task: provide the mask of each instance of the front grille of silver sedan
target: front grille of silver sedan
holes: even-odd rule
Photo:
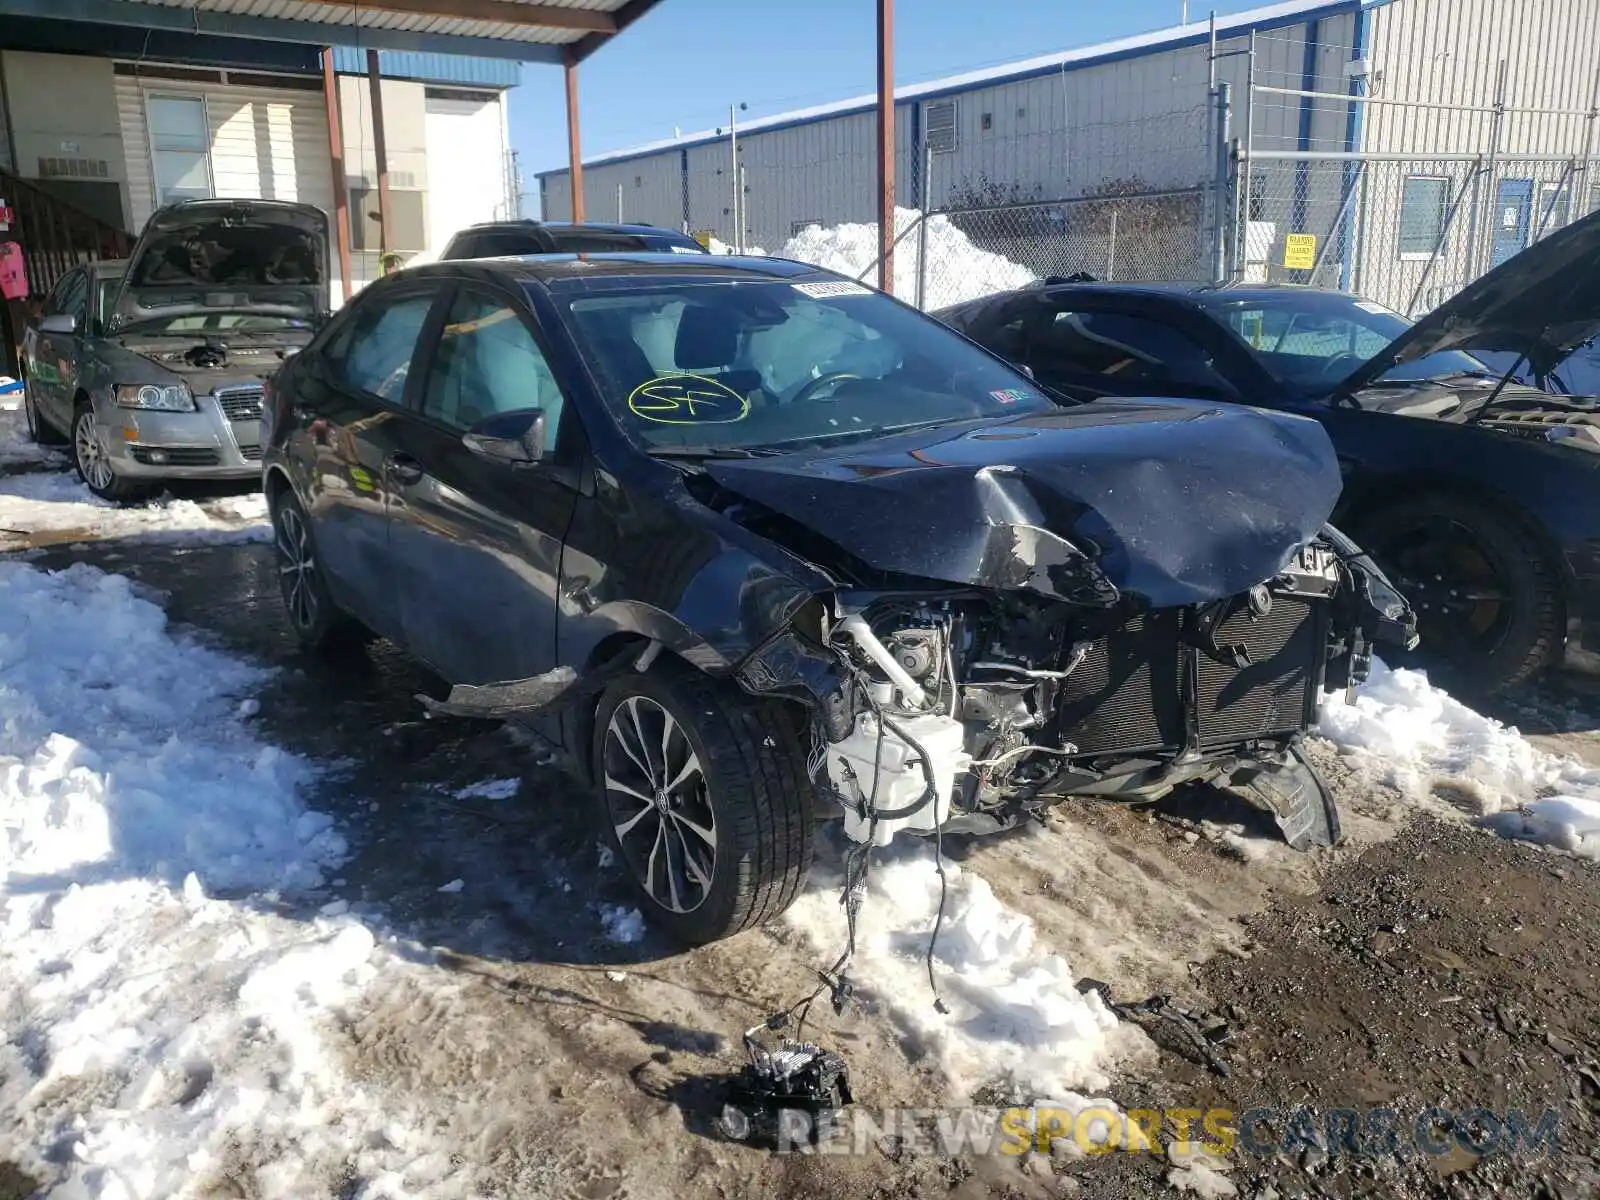
[[[236,422],[243,421],[260,420],[263,413],[263,390],[259,385],[248,386],[216,390],[214,394],[218,403],[228,420]]]

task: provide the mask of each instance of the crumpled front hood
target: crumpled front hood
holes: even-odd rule
[[[1333,511],[1342,484],[1336,458],[1323,427],[1308,419],[1236,406],[1213,406],[1180,401],[1110,400],[1071,409],[918,431],[837,449],[809,451],[765,459],[712,461],[705,468],[720,485],[810,528],[874,569],[964,585],[1025,589],[1087,605],[1112,602],[1106,583],[1157,608],[1204,602],[1239,594],[1280,571],[1298,548],[1315,537]]]
[[[1355,392],[1393,367],[1440,351],[1457,350],[1473,353],[1511,352],[1524,357],[1533,371],[1550,372],[1578,347],[1600,334],[1600,212],[1596,212],[1533,244],[1464,288],[1461,292],[1420,319],[1340,385],[1340,392]]]

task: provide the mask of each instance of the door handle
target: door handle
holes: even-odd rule
[[[405,453],[393,453],[385,461],[385,468],[390,477],[402,484],[413,484],[420,481],[425,473],[421,463]]]

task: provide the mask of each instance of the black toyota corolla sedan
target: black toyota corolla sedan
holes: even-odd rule
[[[706,256],[621,255],[441,263],[368,286],[276,377],[268,406],[265,470],[288,616],[309,647],[376,634],[396,640],[453,684],[443,712],[522,721],[554,741],[595,795],[596,811],[651,916],[686,941],[715,940],[777,914],[797,893],[810,861],[816,798],[838,804],[849,837],[880,846],[897,835],[1002,829],[1069,793],[1147,800],[1194,779],[1230,784],[1275,815],[1289,842],[1303,848],[1338,838],[1338,813],[1298,749],[1324,688],[1350,688],[1365,675],[1375,641],[1413,639],[1407,605],[1352,543],[1326,524],[1340,489],[1337,463],[1321,426],[1303,418],[1203,402],[1137,400],[1073,407],[1047,397],[1023,374],[918,312],[855,282],[793,262]]]
[[[968,336],[1030,370],[1041,384],[1073,397],[1174,395],[1264,405],[1313,417],[1325,426],[1339,455],[1346,486],[1335,520],[1367,548],[1417,608],[1421,641],[1416,657],[1453,686],[1496,692],[1555,665],[1600,663],[1600,398],[1562,394],[1569,356],[1600,333],[1600,213],[1535,243],[1415,324],[1379,305],[1343,293],[1286,285],[1163,285],[1051,282],[954,306],[939,317]]]

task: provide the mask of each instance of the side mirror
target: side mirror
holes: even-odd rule
[[[71,335],[77,332],[77,324],[75,316],[69,313],[60,313],[43,317],[38,327],[42,333],[62,335]]]
[[[542,460],[545,449],[545,417],[543,409],[531,408],[494,415],[480,422],[462,436],[462,440],[467,449],[481,457],[516,466],[530,465]]]

